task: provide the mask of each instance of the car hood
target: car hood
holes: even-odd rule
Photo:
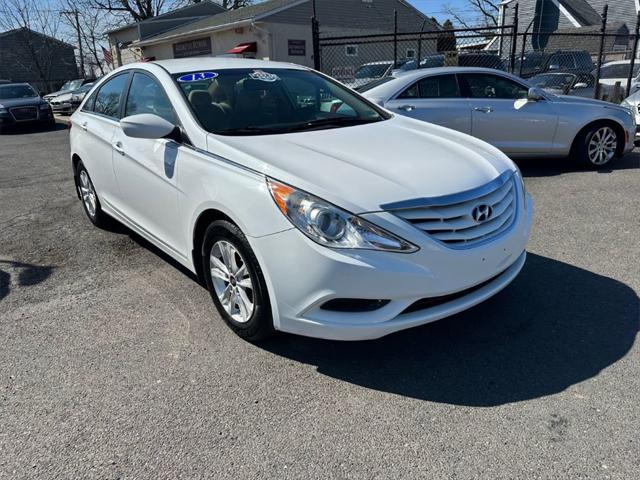
[[[58,101],[69,101],[71,98],[73,94],[73,92],[65,92],[55,96],[55,100]]]
[[[6,108],[10,108],[22,106],[36,106],[44,102],[38,97],[29,97],[31,98],[13,99],[0,99],[0,105],[2,105]]]
[[[507,170],[515,170],[513,163],[497,149],[475,138],[438,126],[395,115],[389,120],[357,126],[277,135],[249,136],[209,136],[208,146],[210,151],[227,159],[316,195],[354,213],[380,211],[383,204],[418,198],[435,197],[469,190],[489,182]]]
[[[68,93],[71,91],[67,90],[61,90],[59,91],[53,92],[46,95],[45,94],[45,98],[51,98],[56,97],[62,94]]]
[[[554,96],[552,100],[557,103],[580,105],[600,107],[605,108],[617,110],[625,110],[618,105],[608,102],[588,98],[573,96],[562,95],[558,95]]]

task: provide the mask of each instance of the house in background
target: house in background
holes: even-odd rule
[[[204,0],[198,3],[192,4],[140,22],[134,23],[106,32],[115,66],[119,66],[141,60],[145,57],[139,48],[131,45],[133,44],[163,33],[201,20],[226,11],[222,6],[210,0]]]
[[[9,79],[14,82],[27,82],[39,91],[48,92],[55,90],[68,80],[78,78],[79,74],[74,51],[74,46],[51,37],[26,28],[18,28],[0,34],[0,78]]]
[[[289,62],[310,66],[314,66],[311,20],[313,13],[312,0],[268,0],[250,6],[212,15],[187,24],[132,41],[129,48],[139,50],[139,57],[162,59],[200,56],[233,55]],[[398,11],[398,31],[438,31],[440,28],[435,20],[425,16],[404,0],[317,0],[316,11],[322,34],[351,35],[364,35],[394,32],[394,11]],[[393,58],[391,42],[376,49],[367,49],[351,45],[341,45],[334,55],[330,56],[334,66],[326,66],[325,71],[345,65],[360,64],[374,60],[388,60]],[[415,45],[409,51],[399,50],[399,56],[403,57],[408,53],[416,53]],[[435,52],[435,39],[431,39],[432,47]]]
[[[634,30],[638,13],[640,9],[640,0],[503,0],[499,8],[499,18],[507,25],[512,23],[515,5],[518,4],[519,14],[518,30],[519,34],[527,33],[527,49],[552,51],[576,49],[587,50],[594,55],[598,53],[600,44],[597,36],[601,30],[603,6],[608,5],[607,33],[616,35],[606,38],[605,52],[626,52],[629,48],[629,33]],[[570,36],[569,33],[592,34],[592,36]],[[553,36],[553,32],[563,34]]]

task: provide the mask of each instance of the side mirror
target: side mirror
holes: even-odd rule
[[[544,95],[540,89],[535,87],[533,87],[528,90],[527,100],[533,102],[537,102],[545,99]]]
[[[573,88],[576,89],[581,89],[588,88],[588,84],[585,82],[578,82],[580,83],[576,83]]]
[[[166,137],[172,133],[177,128],[174,124],[154,114],[136,114],[124,118],[120,120],[120,125],[125,135],[135,138],[158,139]]]

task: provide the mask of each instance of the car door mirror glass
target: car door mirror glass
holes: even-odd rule
[[[120,120],[120,126],[126,136],[134,138],[159,139],[166,137],[174,132],[177,126],[157,115],[148,114],[138,114],[125,117]]]

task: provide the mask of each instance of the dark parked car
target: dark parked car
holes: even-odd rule
[[[53,126],[55,122],[51,108],[29,84],[25,83],[0,84],[0,131],[9,125],[20,125],[30,123],[41,123]]]
[[[528,79],[529,83],[534,86],[557,95],[565,95],[578,96],[584,98],[594,98],[595,90],[595,78],[592,74],[584,73],[556,72],[549,72],[537,75]]]
[[[588,51],[574,50],[567,50],[565,51],[547,52],[533,51],[525,52],[524,57],[516,59],[514,73],[524,78],[529,78],[541,73],[550,72],[579,73],[590,73],[595,67],[591,55]]]
[[[417,61],[413,60],[407,62],[397,71],[407,71],[414,70],[418,68],[435,68],[447,66],[479,67],[496,69],[501,70],[505,70],[505,64],[499,56],[488,53],[480,53],[464,52],[454,56],[447,58],[444,54],[440,53],[426,56],[418,66]]]

